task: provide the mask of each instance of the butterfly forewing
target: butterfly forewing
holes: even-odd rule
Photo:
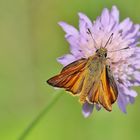
[[[74,94],[78,94],[81,90],[83,84],[84,78],[84,72],[87,61],[88,60],[83,58],[79,60],[72,63],[68,65],[62,69],[61,73],[49,79],[47,82],[51,85],[55,87],[65,88],[67,91],[71,91]]]

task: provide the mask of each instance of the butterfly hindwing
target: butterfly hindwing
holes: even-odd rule
[[[111,103],[114,103],[116,100],[118,96],[118,90],[115,79],[114,78],[109,66],[107,64],[106,69],[107,74],[106,72],[107,76],[109,82],[111,94]]]
[[[100,76],[100,80],[96,82],[96,87],[94,84],[93,86],[94,88],[89,92],[92,92],[90,99],[90,102],[100,104],[107,110],[110,111],[112,110],[112,104],[116,101],[118,93],[117,87],[114,79],[109,67],[104,65],[102,72]]]

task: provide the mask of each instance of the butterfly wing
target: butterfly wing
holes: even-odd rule
[[[92,86],[95,88],[92,88],[90,95],[90,102],[100,104],[107,110],[110,111],[112,110],[112,104],[116,101],[118,94],[117,86],[113,77],[113,74],[112,74],[110,69],[109,66],[104,66],[103,70],[100,76],[100,80],[96,83],[96,86]]]
[[[60,73],[60,74],[57,75],[51,78],[47,81],[47,83],[55,87],[65,88],[68,91],[72,92],[73,95],[79,94],[82,88],[83,83],[85,76],[84,72],[86,64],[87,64],[87,59],[81,58],[83,59],[78,60],[74,62],[73,62],[65,67],[64,67]]]
[[[106,69],[106,75],[108,76],[106,76],[109,82],[109,85],[111,93],[110,98],[111,96],[111,103],[113,103],[117,100],[118,94],[118,89],[114,78],[109,66],[107,64]]]
[[[65,88],[66,90],[71,92],[74,95],[80,95],[80,102],[83,103],[87,100],[89,103],[94,104],[92,103],[101,104],[106,110],[111,111],[112,109],[112,104],[116,101],[118,94],[118,92],[116,84],[110,69],[109,66],[106,65],[99,61],[97,57],[96,56],[92,56],[94,57],[87,59],[83,59],[85,58],[76,61],[70,64],[63,68],[61,72],[57,75],[51,78],[47,81],[48,83],[49,84],[55,87]]]

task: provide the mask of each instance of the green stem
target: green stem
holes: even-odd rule
[[[57,94],[54,98],[55,99],[51,99],[53,100],[43,109],[45,110],[42,110],[42,111],[29,125],[23,132],[19,139],[20,140],[24,140],[34,128],[39,122],[41,119],[41,118],[45,116],[57,101],[62,95],[63,94],[58,93]]]

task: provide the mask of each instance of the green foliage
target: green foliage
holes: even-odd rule
[[[55,95],[53,88],[47,85],[45,81],[53,75],[57,73],[63,67],[57,63],[56,58],[69,51],[68,44],[64,39],[64,34],[60,27],[57,24],[58,21],[66,21],[78,27],[78,19],[77,12],[85,12],[91,19],[95,19],[101,12],[104,7],[111,8],[112,5],[117,5],[121,13],[121,19],[128,16],[136,23],[140,23],[139,7],[140,1],[138,0],[127,0],[129,1],[115,0],[110,1],[108,0],[87,0],[89,1],[81,0],[72,0],[68,1],[64,0],[8,0],[4,1],[0,0],[0,62],[1,66],[0,71],[0,140],[16,140],[28,125],[48,103]],[[139,129],[140,131],[140,97],[138,96],[134,105],[127,108],[129,114],[125,115],[118,109],[117,105],[114,105],[113,110],[110,114],[104,110],[99,112],[95,111],[91,117],[87,119],[84,119],[81,113],[81,107],[76,98],[71,97],[69,94],[64,92],[61,98],[49,112],[38,124],[28,136],[27,140],[95,140],[125,140],[123,139],[131,140],[139,140],[140,136]],[[140,91],[137,87],[137,91]]]

